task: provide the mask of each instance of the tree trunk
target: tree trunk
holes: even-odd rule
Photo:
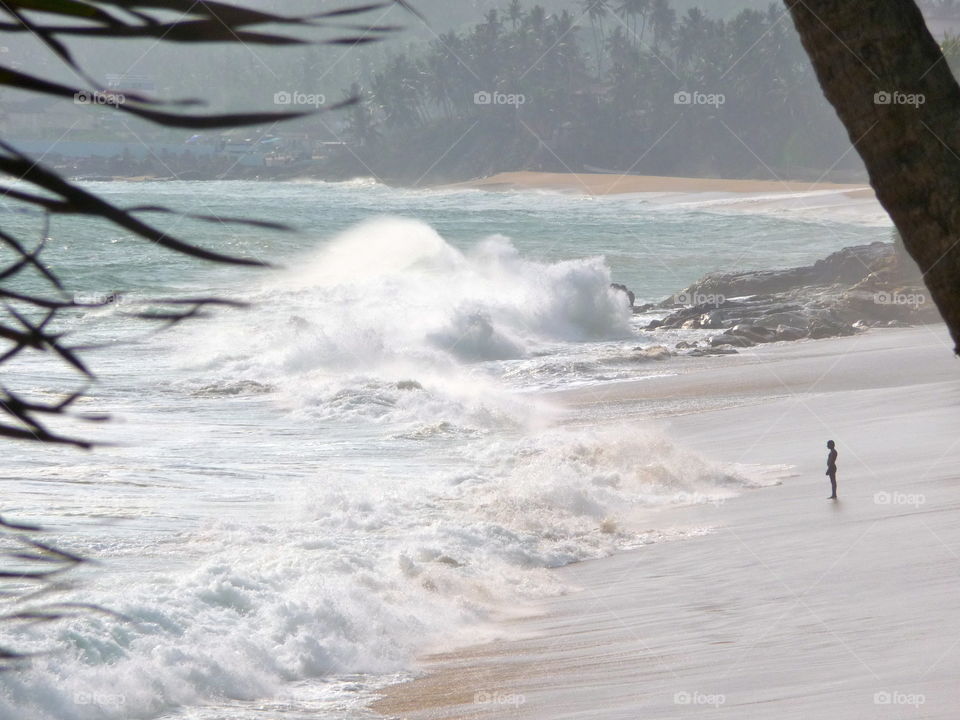
[[[960,89],[914,0],[785,0],[828,100],[832,103],[866,165],[873,188],[901,234],[907,250],[920,267],[931,294],[953,337],[956,352],[960,353],[960,139]]]

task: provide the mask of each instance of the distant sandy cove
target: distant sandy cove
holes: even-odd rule
[[[471,188],[489,190],[511,190],[534,189],[563,191],[593,195],[644,193],[765,193],[773,192],[800,193],[825,190],[844,191],[852,198],[873,197],[873,190],[866,184],[843,184],[818,182],[745,180],[608,174],[594,173],[549,173],[525,171],[499,173],[488,177],[445,186],[452,188]]]

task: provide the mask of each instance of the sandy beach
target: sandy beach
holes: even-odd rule
[[[488,177],[455,184],[449,187],[465,187],[490,190],[544,189],[598,195],[641,193],[720,193],[755,194],[775,192],[791,193],[821,191],[839,191],[854,197],[873,194],[868,184],[841,184],[825,182],[810,182],[786,180],[750,180],[629,175],[594,173],[550,173],[525,171],[499,173]]]
[[[557,398],[584,417],[611,402],[629,405],[639,428],[656,427],[709,460],[776,474],[781,484],[749,491],[720,505],[696,504],[655,511],[630,521],[641,527],[710,530],[706,533],[556,570],[571,592],[545,602],[528,618],[501,623],[496,642],[421,659],[419,679],[389,688],[374,708],[385,716],[409,718],[775,718],[954,718],[960,698],[960,616],[955,612],[960,536],[955,468],[960,459],[956,430],[960,412],[960,376],[945,328],[937,325],[908,329],[874,330],[855,337],[769,346],[686,365],[675,376],[622,384],[602,392],[569,392]],[[825,441],[834,438],[840,451],[839,501],[828,501],[829,483],[824,476]]]
[[[867,184],[844,184],[787,180],[750,180],[579,173],[549,173],[524,171],[504,173],[443,187],[447,189],[468,189],[498,192],[537,191],[558,192],[590,196],[637,195],[645,202],[674,209],[701,210],[715,212],[764,214],[780,217],[805,219],[816,222],[827,220],[862,223],[878,226],[890,226],[889,218],[877,200],[873,189]]]

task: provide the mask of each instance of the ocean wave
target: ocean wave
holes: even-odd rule
[[[266,384],[251,380],[243,380],[235,382],[221,381],[205,384],[191,391],[190,394],[197,397],[226,397],[246,395],[259,395],[271,393],[274,388]]]
[[[417,404],[416,398],[404,397],[397,383],[409,380],[429,389],[431,399],[447,392],[455,404],[467,397],[505,395],[488,376],[498,368],[477,366],[492,362],[518,360],[554,351],[558,345],[629,339],[632,335],[630,310],[623,294],[610,289],[610,271],[600,257],[549,263],[523,258],[506,238],[494,236],[461,253],[424,222],[385,218],[355,227],[300,260],[294,268],[247,292],[254,310],[212,332],[207,328],[186,334],[176,351],[201,375],[205,389],[274,387],[284,406],[313,408],[319,417],[389,417]]]
[[[152,549],[159,556],[179,556],[177,568],[146,574],[108,565],[96,584],[83,588],[86,601],[102,602],[129,619],[95,615],[61,624],[57,634],[67,653],[39,658],[29,670],[0,677],[0,716],[67,719],[152,717],[182,706],[277,696],[289,682],[352,673],[379,674],[404,670],[418,650],[486,619],[493,607],[561,592],[558,580],[546,569],[626,548],[700,532],[703,528],[650,530],[635,514],[646,508],[688,502],[720,502],[752,483],[747,477],[706,462],[662,436],[634,427],[596,430],[551,427],[494,440],[462,438],[460,467],[473,467],[470,474],[440,466],[418,479],[388,465],[361,478],[319,473],[316,481],[277,491],[262,515],[243,522],[220,519],[161,540]]]

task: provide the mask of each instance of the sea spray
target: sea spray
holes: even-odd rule
[[[13,717],[11,701],[33,718],[147,718],[165,709],[211,701],[244,701],[277,694],[291,681],[359,673],[378,675],[404,669],[424,644],[435,644],[486,618],[491,608],[560,591],[557,580],[545,569],[684,533],[668,530],[652,533],[630,523],[633,511],[674,502],[682,492],[724,499],[749,482],[681,450],[664,437],[635,426],[589,430],[556,426],[532,434],[519,431],[496,438],[467,438],[445,452],[459,454],[459,461],[414,479],[402,464],[389,464],[358,477],[339,473],[336,468],[318,468],[315,478],[281,487],[246,522],[210,518],[196,531],[178,533],[153,551],[166,557],[176,550],[180,559],[167,570],[140,575],[112,565],[85,593],[87,600],[102,601],[131,620],[102,616],[72,621],[59,629],[68,654],[40,659],[31,670],[4,678],[0,717]],[[121,687],[124,701],[110,706],[75,703],[75,697],[100,697]]]
[[[375,367],[403,357],[441,367],[452,362],[520,357],[552,343],[630,337],[629,312],[622,294],[609,290],[610,272],[600,257],[545,263],[522,258],[506,237],[492,237],[465,253],[450,245],[425,223],[401,219],[380,219],[352,229],[295,262],[295,268],[282,273],[248,294],[258,307],[225,347],[222,335],[212,341],[226,355],[242,352],[244,342],[261,357],[293,371],[315,368]]]
[[[105,566],[84,581],[82,599],[104,604],[130,619],[96,615],[36,629],[66,652],[41,658],[24,672],[0,677],[0,717],[67,718],[203,717],[197,707],[221,707],[208,717],[242,717],[241,708],[262,698],[290,698],[303,684],[362,674],[371,680],[406,669],[422,647],[446,643],[487,618],[492,609],[562,590],[549,568],[670,536],[669,529],[649,533],[631,523],[634,510],[677,502],[680,497],[726,498],[746,481],[712,466],[634,424],[591,431],[565,424],[562,411],[527,390],[544,376],[588,375],[597,357],[633,339],[625,296],[609,290],[611,272],[600,256],[550,262],[523,256],[507,238],[494,236],[460,251],[421,221],[389,219],[362,224],[301,255],[289,270],[234,290],[253,307],[210,324],[182,327],[161,339],[165,348],[136,386],[112,397],[129,420],[115,429],[129,446],[100,450],[89,466],[76,470],[68,514],[96,512],[125,518],[120,524],[78,538]],[[142,347],[120,348],[127,367],[137,367]]]

